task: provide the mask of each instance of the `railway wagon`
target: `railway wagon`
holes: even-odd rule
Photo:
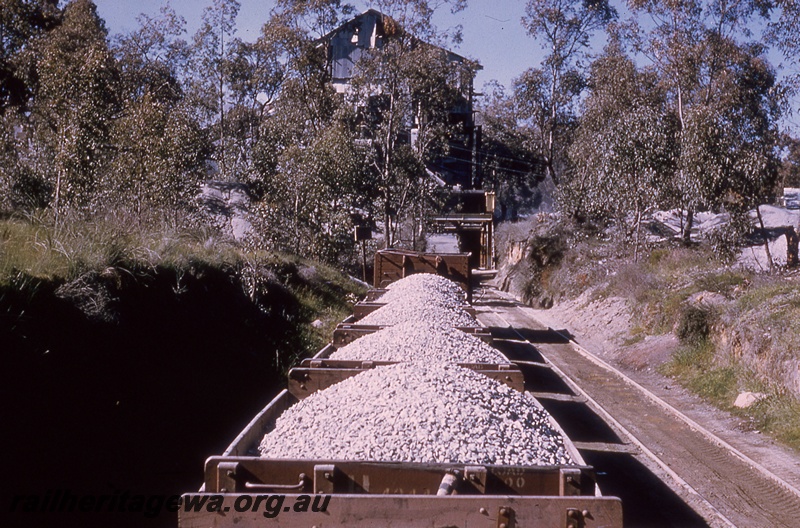
[[[437,346],[417,344],[403,333],[429,323],[414,320],[393,324],[359,325],[355,315],[339,327],[339,337],[289,372],[288,386],[255,417],[220,456],[212,456],[206,461],[203,485],[198,493],[184,494],[182,503],[194,505],[179,512],[179,527],[319,526],[502,527],[622,527],[622,506],[619,498],[603,496],[594,480],[594,473],[560,427],[529,394],[525,394],[522,372],[499,352],[480,361],[455,353],[452,366],[431,360],[409,366],[407,355],[417,352],[426,357],[438,353]],[[340,455],[359,449],[357,434],[345,433],[347,446],[318,450],[314,437],[321,434],[316,428],[286,419],[304,403],[317,401],[349,384],[350,395],[325,408],[334,426],[348,432],[353,408],[360,409],[376,398],[391,408],[402,408],[413,396],[398,390],[395,401],[385,395],[386,389],[374,389],[376,383],[398,375],[403,386],[408,371],[423,376],[445,376],[444,393],[457,393],[468,382],[457,376],[473,377],[494,391],[486,399],[497,398],[496,394],[528,399],[523,403],[545,418],[540,427],[556,433],[563,458],[530,463],[520,452],[501,460],[478,453],[448,461],[416,454],[426,449],[418,445],[398,461],[377,447],[378,455]],[[379,287],[367,294],[366,302],[374,305],[358,313],[358,319],[407,302],[383,303],[393,284],[382,275]],[[474,325],[455,325],[445,331],[488,346],[492,335],[473,318]],[[467,415],[459,431],[480,447],[487,434],[485,427]],[[369,341],[377,345],[379,356],[338,359],[339,354]],[[445,412],[444,422],[456,422],[470,403],[457,398]],[[288,456],[263,447],[268,435],[277,436],[278,444],[288,448]],[[384,356],[387,349],[399,345],[403,358]],[[435,405],[435,398],[422,397],[414,405]],[[405,270],[413,267],[414,254],[405,254]],[[459,257],[448,255],[448,266]],[[426,255],[419,257],[435,263],[436,259]],[[438,271],[446,270],[440,259]],[[356,427],[369,430],[370,423]],[[410,274],[402,274],[397,283]]]

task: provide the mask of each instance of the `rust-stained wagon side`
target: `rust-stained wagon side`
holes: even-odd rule
[[[374,288],[381,288],[390,283],[415,273],[430,273],[444,276],[461,286],[467,294],[467,300],[471,303],[471,270],[469,262],[470,253],[423,253],[397,249],[384,249],[376,252],[374,262]]]
[[[203,508],[194,512],[181,511],[178,522],[181,528],[209,527],[302,526],[323,526],[498,527],[530,526],[541,527],[622,527],[622,512],[620,499],[600,496],[591,466],[586,465],[575,446],[565,437],[565,444],[575,464],[564,466],[504,466],[461,464],[429,464],[390,462],[362,462],[327,460],[285,460],[260,457],[257,449],[260,440],[281,414],[299,399],[288,390],[284,390],[256,417],[222,454],[206,460],[204,484],[201,493],[184,495],[184,503],[215,504],[215,512]],[[280,501],[280,511],[273,510]]]

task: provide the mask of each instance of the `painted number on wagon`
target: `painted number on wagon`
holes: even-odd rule
[[[525,486],[525,478],[520,476],[515,478],[513,477],[507,477],[504,479],[506,486],[512,487],[521,488]]]

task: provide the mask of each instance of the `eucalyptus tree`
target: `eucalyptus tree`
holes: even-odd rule
[[[49,200],[48,184],[31,163],[30,143],[28,139],[31,131],[28,121],[29,106],[37,89],[37,79],[35,75],[35,55],[31,50],[33,42],[59,23],[61,13],[56,0],[0,0],[0,208],[7,210],[34,208],[46,206]]]
[[[764,46],[745,42],[752,37],[750,28],[756,18],[768,15],[770,5],[752,0],[693,0],[682,2],[655,0],[631,0],[628,5],[637,17],[647,19],[644,24],[637,20],[629,25],[635,49],[647,58],[658,75],[678,124],[677,139],[679,146],[678,170],[676,180],[676,203],[687,212],[683,230],[683,240],[690,241],[694,210],[722,207],[726,197],[743,194],[737,185],[745,185],[738,168],[748,166],[751,178],[760,179],[760,188],[770,187],[773,172],[771,168],[775,144],[774,128],[779,111],[774,73],[763,57]]]
[[[24,108],[35,91],[35,79],[28,75],[26,70],[32,57],[26,52],[34,38],[57,25],[60,13],[57,0],[0,0],[0,114],[12,108]]]
[[[346,110],[331,86],[325,49],[319,45],[318,39],[337,26],[353,8],[338,1],[311,0],[307,1],[280,0],[263,28],[257,44],[263,60],[259,68],[248,70],[254,73],[249,79],[260,79],[259,106],[254,107],[258,125],[251,143],[252,178],[250,182],[260,198],[256,206],[257,242],[270,248],[288,250],[342,264],[346,263],[353,245],[350,215],[358,206],[363,190],[353,191],[363,172],[363,155],[359,158]]]
[[[779,49],[787,60],[795,67],[789,75],[789,89],[795,96],[800,88],[800,72],[797,68],[800,64],[800,3],[795,0],[765,0],[761,5],[765,8],[771,8],[771,17],[767,27],[766,36],[768,41]]]
[[[107,33],[102,20],[98,17],[95,5],[89,0],[74,0],[65,5],[60,24],[35,39],[31,44],[31,51],[35,57],[34,69],[38,87],[31,104],[31,120],[36,133],[38,168],[52,186],[53,192],[51,204],[57,214],[66,206],[85,207],[91,205],[97,177],[108,155],[109,127],[111,119],[119,107],[118,92],[118,71],[107,44]]]
[[[617,41],[612,41],[601,56],[592,64],[589,85],[589,94],[585,102],[581,121],[570,149],[572,171],[561,189],[565,197],[564,206],[574,214],[615,218],[626,238],[634,241],[634,258],[638,257],[641,227],[645,214],[667,203],[669,186],[675,171],[676,151],[674,137],[675,126],[666,108],[664,95],[657,85],[657,78],[651,73],[639,71],[634,63],[622,50]]]
[[[288,143],[280,146],[304,144],[321,132],[330,124],[338,106],[338,101],[329,83],[329,73],[325,48],[319,45],[318,39],[338,24],[350,8],[336,1],[315,0],[311,1],[280,0],[267,23],[263,26],[260,40],[263,46],[270,47],[278,61],[277,66],[281,81],[276,100],[270,104],[270,117],[264,121],[269,125],[276,124],[286,132]]]
[[[506,93],[504,87],[495,81],[484,87],[484,95],[480,102],[480,113],[482,117],[483,136],[482,145],[482,168],[484,189],[495,191],[501,219],[514,221],[522,210],[534,208],[539,205],[542,195],[536,188],[544,173],[544,167],[535,154],[537,150],[533,142],[534,134],[530,131],[525,119],[521,118],[519,106],[513,96]]]
[[[427,2],[382,2],[374,7],[397,17],[385,19],[397,31],[395,43],[383,46],[358,63],[356,73],[345,96],[333,89],[324,37],[341,25],[354,9],[345,3],[327,0],[280,0],[262,30],[260,45],[271,50],[278,88],[273,99],[266,102],[252,153],[263,199],[259,203],[262,233],[268,233],[271,244],[305,252],[322,247],[326,258],[341,259],[353,246],[351,216],[386,217],[387,241],[393,243],[397,233],[396,212],[410,211],[423,201],[417,197],[428,194],[425,162],[442,150],[447,131],[447,113],[456,94],[449,87],[455,72],[440,49],[424,45],[406,29],[412,27],[429,39],[432,35]],[[422,112],[412,104],[423,100],[433,103]],[[414,127],[416,135],[412,145],[408,132]]]
[[[183,76],[187,74],[187,63],[189,56],[189,45],[183,37],[186,32],[186,21],[168,6],[162,7],[158,16],[142,14],[137,17],[138,27],[129,33],[114,36],[112,40],[112,50],[120,67],[122,97],[126,100],[137,99],[145,95],[149,95],[156,100],[169,104],[174,104],[184,98],[184,90],[182,84]]]
[[[526,15],[522,21],[530,36],[538,41],[545,53],[541,67],[528,69],[515,82],[515,96],[535,136],[538,156],[543,160],[547,175],[557,184],[564,169],[571,130],[577,122],[575,114],[575,104],[585,85],[584,60],[593,35],[617,18],[617,13],[607,0],[586,1],[580,0],[527,0]]]
[[[783,186],[796,188],[800,187],[800,139],[788,133],[781,134],[779,142],[783,152],[782,161],[779,171],[779,179]]]
[[[213,131],[215,142],[215,158],[220,174],[224,177],[232,177],[228,170],[231,138],[226,132],[226,115],[227,107],[226,96],[229,86],[229,67],[235,47],[236,20],[240,7],[238,0],[212,0],[212,4],[203,10],[201,26],[193,36],[189,64],[190,76],[186,79],[187,93],[198,117],[205,127]]]
[[[683,136],[683,156],[694,163],[693,171],[686,172],[696,176],[689,181],[697,186],[688,188],[712,206],[724,206],[731,214],[744,216],[754,209],[762,233],[765,228],[759,205],[773,201],[778,182],[778,142],[779,138],[778,123],[781,112],[780,102],[774,98],[777,83],[774,70],[765,57],[758,54],[758,46],[735,46],[728,57],[727,67],[717,80],[719,91],[717,96],[704,105],[692,108]],[[770,266],[773,262],[765,239],[765,246]]]
[[[282,244],[297,254],[307,255],[328,262],[344,265],[354,260],[353,225],[351,215],[361,209],[357,206],[364,201],[365,182],[363,176],[364,154],[356,147],[354,132],[344,121],[337,120],[320,132],[306,145],[289,147],[281,155],[278,166],[280,176],[274,179],[268,194],[273,203],[273,221],[277,221],[288,227],[281,236],[286,237]]]
[[[449,34],[440,31],[432,24],[431,18],[436,9],[448,4],[453,14],[465,8],[467,3],[462,0],[439,2],[400,0],[380,0],[373,5],[383,14],[381,43],[364,53],[356,64],[355,74],[351,80],[348,97],[352,105],[361,109],[359,119],[373,172],[378,211],[384,226],[384,244],[391,248],[398,240],[399,228],[407,213],[416,211],[409,220],[420,227],[423,204],[430,200],[430,181],[425,165],[446,151],[448,138],[455,131],[449,119],[450,113],[461,97],[470,97],[459,90],[471,87],[472,77],[471,63],[455,58],[441,47],[447,44]]]
[[[283,65],[279,62],[277,46],[262,36],[252,43],[238,40],[234,42],[231,59],[228,63],[229,97],[229,107],[227,111],[226,132],[232,139],[228,158],[231,170],[239,180],[249,183],[258,180],[252,153],[254,146],[258,144],[261,127],[271,107],[275,102],[282,87],[285,76]]]
[[[111,127],[114,155],[105,172],[100,189],[106,205],[134,210],[138,219],[147,210],[168,217],[179,217],[181,212],[191,208],[205,169],[205,163],[210,153],[210,142],[187,104],[181,78],[186,68],[189,54],[187,42],[183,38],[186,22],[169,7],[163,7],[159,16],[139,15],[139,27],[128,33],[113,38],[113,47],[120,73],[120,90],[122,106]]]

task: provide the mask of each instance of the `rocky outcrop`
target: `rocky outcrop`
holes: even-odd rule
[[[222,229],[225,234],[238,241],[244,240],[252,231],[253,227],[248,217],[252,199],[248,186],[243,183],[210,181],[202,185],[198,200],[203,206],[205,211],[213,220],[216,225]]]

